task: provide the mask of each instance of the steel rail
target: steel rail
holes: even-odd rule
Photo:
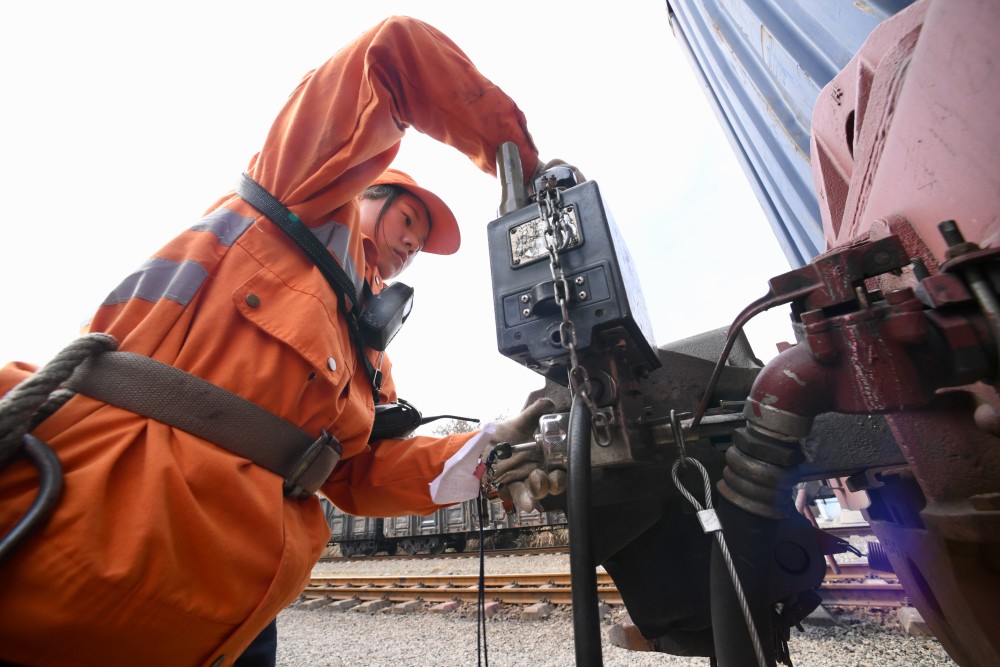
[[[474,587],[478,585],[479,575],[406,575],[402,576],[380,575],[344,575],[346,576],[318,577],[311,579],[309,586],[330,586],[334,587],[355,586],[389,586],[410,587],[414,586],[435,587]],[[486,575],[484,579],[486,588],[560,586],[571,586],[571,573],[531,573],[512,575]],[[602,571],[597,573],[598,585],[614,585],[610,575]]]
[[[331,600],[355,599],[366,600],[445,602],[454,600],[469,602],[478,600],[478,575],[436,575],[380,576],[353,575],[337,577],[315,577],[300,596],[307,599],[327,598]],[[830,576],[834,579],[859,578],[861,582],[826,581],[818,590],[824,605],[852,607],[901,607],[907,604],[906,593],[900,584],[866,577],[873,575],[865,563],[846,564],[850,572]],[[488,598],[508,604],[533,604],[539,602],[564,605],[572,603],[572,590],[569,573],[533,573],[513,575],[487,575],[485,584]],[[598,598],[606,605],[623,605],[621,597],[607,572],[598,572]]]
[[[898,607],[907,606],[907,596],[901,584],[895,583],[869,581],[861,584],[849,583],[826,583],[818,589],[823,604],[833,606],[868,607]]]
[[[420,600],[426,602],[446,602],[456,600],[464,602],[478,601],[478,588],[434,588],[364,587],[350,588],[330,587],[330,588],[308,588],[302,595],[307,598],[328,597],[332,600],[345,599],[372,600],[386,600],[394,602],[404,602],[412,600]],[[488,590],[488,599],[508,604],[523,604],[528,605],[540,602],[562,605],[569,605],[572,600],[572,590],[568,587],[556,587],[550,588],[533,587],[529,588],[497,588]],[[621,598],[615,587],[598,587],[598,597],[601,602],[610,605],[623,605]]]
[[[342,575],[313,577],[310,582],[310,586],[374,586],[387,585],[410,586],[420,585],[429,586],[473,586],[477,584],[478,575]],[[566,572],[553,573],[503,574],[485,575],[485,587],[522,586],[538,586],[542,585],[569,586],[571,582],[570,574]],[[860,561],[851,563],[839,563],[840,573],[834,573],[828,566],[825,580],[862,579],[878,578],[883,579],[895,579],[895,575],[871,570],[866,562]],[[597,573],[598,585],[612,585],[613,581],[607,572],[600,569]]]

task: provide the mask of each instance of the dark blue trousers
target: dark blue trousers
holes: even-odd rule
[[[246,650],[234,663],[234,667],[276,667],[277,633],[276,618],[256,637]]]

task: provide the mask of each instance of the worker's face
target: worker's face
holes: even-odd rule
[[[384,213],[380,221],[378,217],[384,204],[384,200],[361,199],[360,204],[361,230],[376,242],[379,254],[378,263],[379,272],[383,279],[389,280],[397,275],[410,264],[415,256],[423,247],[429,234],[430,228],[429,216],[425,207],[419,199],[407,193],[400,193]]]

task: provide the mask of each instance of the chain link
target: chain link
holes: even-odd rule
[[[593,389],[587,370],[579,363],[576,330],[569,313],[569,300],[570,288],[562,266],[559,253],[567,247],[572,239],[566,220],[568,214],[561,206],[561,191],[553,186],[539,194],[538,201],[540,218],[545,225],[545,241],[550,260],[550,270],[553,281],[555,303],[559,306],[562,319],[558,330],[562,347],[570,353],[570,368],[568,376],[571,393],[581,398],[590,410],[594,437],[600,446],[609,446],[612,440],[610,424],[606,414],[599,411],[593,398]]]

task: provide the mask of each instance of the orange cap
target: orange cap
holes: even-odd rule
[[[386,169],[371,185],[390,184],[403,188],[422,202],[427,208],[430,218],[430,232],[421,251],[430,253],[446,255],[455,253],[460,247],[461,239],[457,221],[449,207],[436,195],[429,191],[418,186],[414,180],[407,173],[394,169]]]

